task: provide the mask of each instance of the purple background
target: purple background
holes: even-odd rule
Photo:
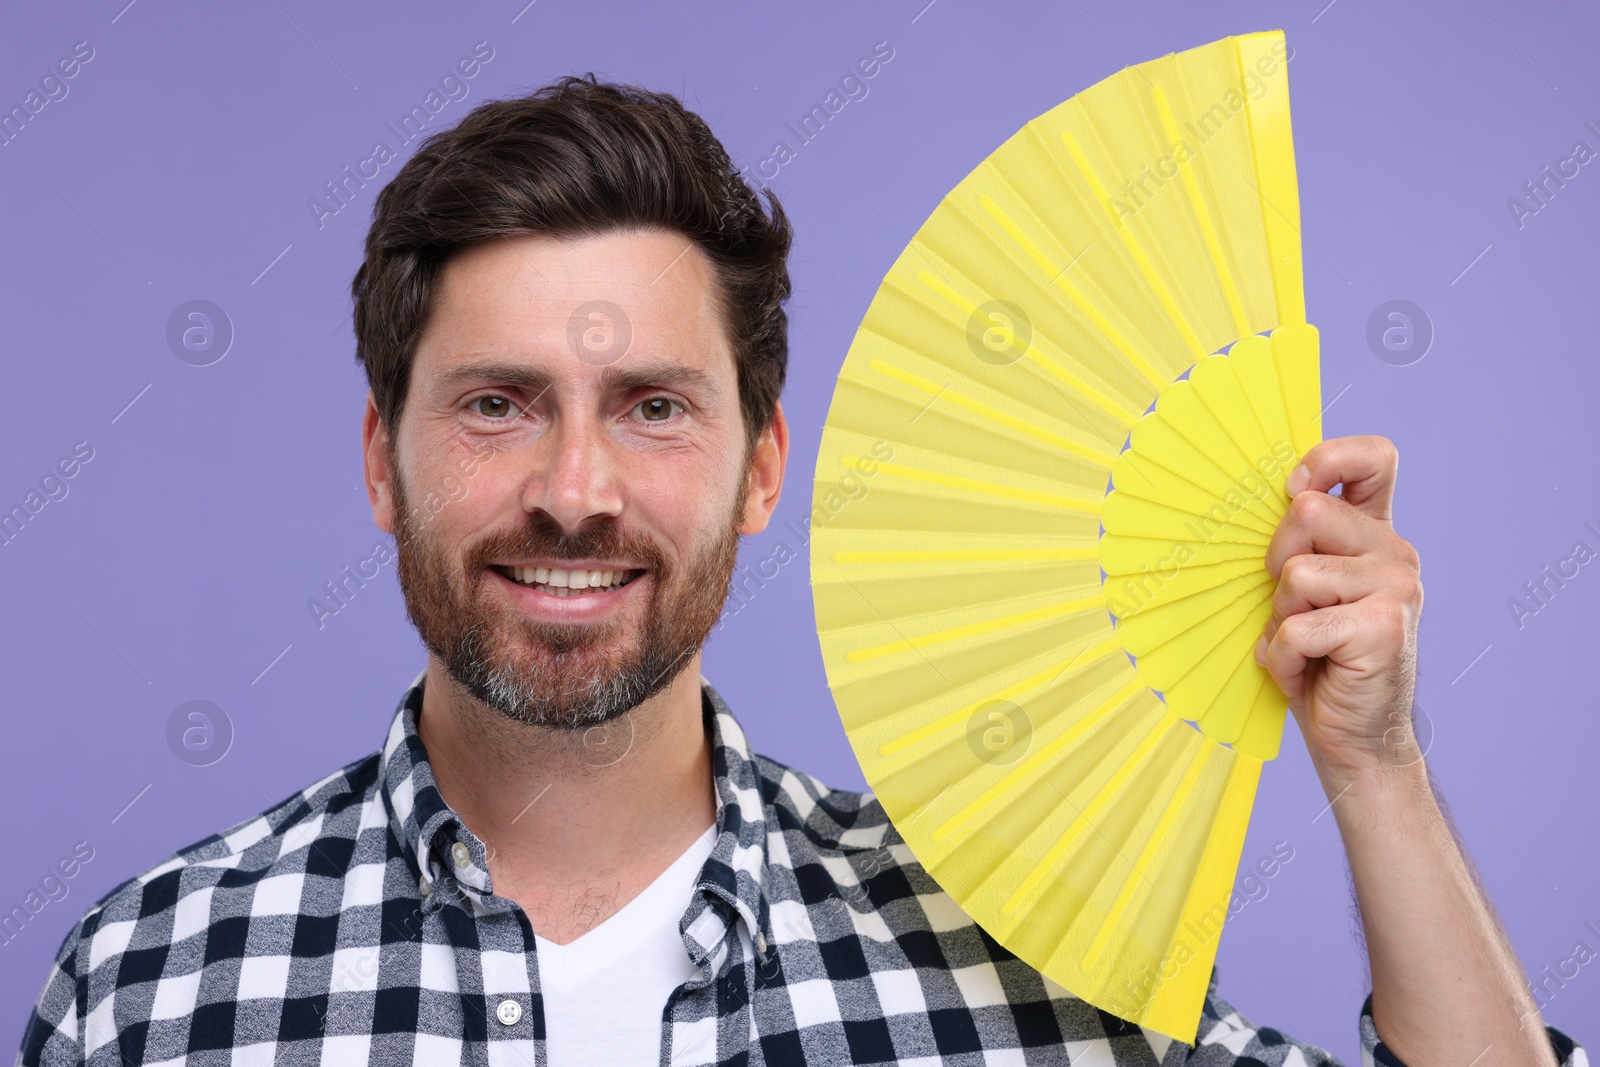
[[[396,160],[319,230],[306,201],[389,130],[479,40],[495,55],[432,127],[456,122],[476,103],[584,70],[680,94],[750,172],[874,42],[888,40],[894,58],[773,180],[796,224],[791,375],[784,399],[794,435],[788,487],[770,531],[745,543],[743,560],[762,559],[809,508],[810,472],[835,375],[879,279],[942,195],[1025,121],[1125,65],[1236,33],[1281,26],[1289,36],[1309,315],[1322,329],[1326,434],[1385,433],[1403,452],[1396,526],[1423,554],[1426,585],[1419,700],[1435,727],[1430,760],[1526,967],[1556,966],[1600,919],[1593,776],[1600,739],[1592,690],[1600,564],[1590,564],[1519,630],[1506,601],[1581,539],[1600,549],[1594,410],[1600,164],[1590,163],[1519,229],[1506,201],[1600,126],[1599,17],[1594,6],[1523,8],[1498,0],[1383,7],[1355,2],[1176,4],[925,2],[745,6],[699,1],[327,5],[285,0],[229,4],[101,1],[7,6],[0,18],[0,109],[9,110],[80,39],[96,54],[0,154],[1,510],[10,509],[80,439],[95,456],[0,554],[6,719],[0,766],[14,819],[0,870],[0,912],[20,903],[58,857],[86,839],[96,856],[0,953],[0,1058],[9,1057],[61,936],[97,896],[181,846],[253,813],[379,745],[398,696],[425,662],[389,567],[319,632],[306,602],[379,540],[360,486],[359,422],[366,385],[354,360],[347,294],[374,195]],[[1267,768],[1244,857],[1248,864],[1284,839],[1295,856],[1229,924],[1220,955],[1224,994],[1243,1012],[1359,1063],[1355,1024],[1366,976],[1351,930],[1339,834],[1291,722],[1282,757]],[[845,789],[864,787],[824,683],[805,568],[791,564],[711,640],[705,668],[763,751]],[[201,368],[176,359],[164,336],[173,310],[197,297],[221,304],[237,332],[226,358]],[[192,698],[221,704],[236,731],[230,752],[211,767],[186,766],[167,746],[168,716]],[[1369,315],[1396,297],[1423,307],[1437,334],[1425,359],[1405,367],[1379,360],[1365,341]],[[1600,964],[1589,963],[1548,1004],[1546,1021],[1600,1042]]]

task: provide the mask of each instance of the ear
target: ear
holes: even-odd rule
[[[757,534],[765,529],[779,499],[787,460],[789,441],[786,421],[781,402],[777,401],[770,426],[758,437],[751,462],[749,491],[746,500],[744,518],[739,532],[745,535]]]
[[[372,394],[369,389],[362,427],[364,477],[375,524],[386,533],[395,534],[395,516],[392,486],[395,475],[395,458],[389,431],[379,414]]]

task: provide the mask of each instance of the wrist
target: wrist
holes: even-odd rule
[[[1380,758],[1357,764],[1324,762],[1313,757],[1313,762],[1335,816],[1342,825],[1365,825],[1373,823],[1394,826],[1396,816],[1408,811],[1437,809],[1426,765],[1420,757],[1412,762],[1393,762]]]
[[[1425,750],[1417,738],[1414,714],[1392,709],[1382,721],[1334,731],[1310,729],[1304,716],[1295,708],[1307,746],[1308,754],[1331,801],[1356,789],[1367,795],[1382,795],[1400,791],[1403,795],[1428,782],[1428,771],[1423,761]]]

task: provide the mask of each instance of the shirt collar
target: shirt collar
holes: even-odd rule
[[[768,840],[763,779],[746,735],[727,703],[702,675],[702,716],[710,735],[713,782],[716,795],[716,837],[680,925],[692,957],[720,968],[719,944],[727,923],[739,921],[762,963],[775,943],[768,900]],[[381,754],[380,779],[392,831],[417,874],[425,911],[455,901],[475,911],[511,907],[511,902],[493,896],[487,870],[487,849],[442,798],[417,727],[427,669],[422,670],[401,698]],[[439,882],[460,892],[433,892]]]

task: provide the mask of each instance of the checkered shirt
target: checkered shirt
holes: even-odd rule
[[[546,1027],[534,933],[523,909],[492,891],[484,844],[443,800],[416,728],[423,692],[421,675],[403,695],[383,750],[344,768],[247,822],[190,846],[92,905],[65,939],[25,1033],[19,1063],[51,1065],[483,1064],[546,1067]],[[905,1064],[910,1065],[1102,1065],[1112,1067],[1319,1067],[1338,1063],[1327,1051],[1246,1020],[1217,995],[1214,968],[1195,1046],[1169,1039],[1095,1009],[1017,958],[971,921],[918,864],[872,794],[831,790],[813,777],[751,752],[745,734],[719,694],[702,678],[703,714],[712,745],[717,807],[715,843],[678,925],[695,975],[671,994],[661,1011],[661,1065]],[[1359,1021],[1365,1067],[1397,1067],[1373,1029],[1369,996]],[[1549,1034],[1565,1067],[1587,1067],[1583,1049],[1552,1028]]]

